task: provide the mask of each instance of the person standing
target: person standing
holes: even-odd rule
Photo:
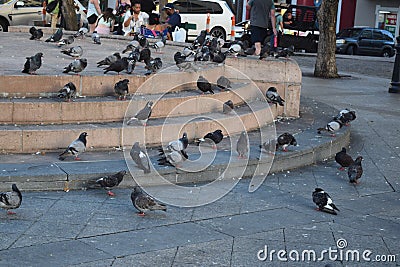
[[[95,30],[96,26],[96,22],[98,18],[102,13],[100,6],[99,0],[89,0],[88,4],[87,17],[89,25],[89,32],[93,32]]]
[[[251,35],[252,41],[255,45],[255,55],[259,57],[261,50],[261,45],[262,43],[268,35],[268,29],[272,28],[273,35],[277,35],[275,15],[275,8],[273,0],[251,0],[246,4],[251,8],[250,13],[250,17]],[[270,37],[273,38],[273,36]]]
[[[281,10],[280,8],[276,8],[275,13],[276,23],[276,27],[277,35],[272,35],[270,42],[270,54],[272,54],[275,52],[277,52],[277,48],[283,31],[283,18],[281,14]]]
[[[59,18],[59,7],[60,5],[59,0],[48,0],[47,2],[47,4],[45,0],[44,3],[44,8],[52,2],[56,1],[58,2],[55,8],[50,12],[51,20],[51,28],[55,29],[57,27],[57,23]]]
[[[106,8],[102,15],[99,16],[97,21],[95,30],[98,34],[107,35],[111,33],[109,32],[113,32],[114,27],[115,17],[113,13],[113,9],[111,8]]]
[[[152,12],[152,11],[156,10],[156,5],[155,5],[153,0],[140,0],[141,7],[141,11],[145,12],[150,15]]]
[[[130,10],[128,10],[125,14],[123,26],[124,36],[129,36],[132,32],[132,31],[136,32],[140,32],[141,25],[146,26],[148,23],[149,15],[146,13],[141,11],[141,4],[138,2],[134,2],[133,5]]]

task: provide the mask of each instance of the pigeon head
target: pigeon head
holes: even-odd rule
[[[273,92],[277,92],[277,89],[274,87],[270,87],[268,90],[268,91]]]
[[[341,152],[347,153],[346,152],[346,148],[344,147],[343,146]]]
[[[139,148],[140,146],[139,147],[139,142],[135,142],[133,146],[135,148]]]
[[[183,139],[187,138],[187,134],[188,133],[184,132],[182,138],[185,138]]]
[[[80,134],[79,139],[80,140],[84,141],[86,144],[86,137],[89,135],[85,132],[84,132]]]
[[[16,192],[19,192],[19,189],[18,189],[16,184],[12,184],[12,190]]]
[[[123,170],[119,172],[117,173],[122,175],[122,176],[126,175],[127,171],[125,170]]]
[[[222,130],[219,130],[219,129],[215,131],[215,133],[222,134]]]
[[[147,102],[147,107],[152,107],[153,103],[154,102],[151,101]]]
[[[315,188],[315,192],[323,192],[324,190],[320,188]]]
[[[358,156],[355,161],[357,163],[362,163],[360,162],[364,159],[363,158],[362,156]]]
[[[43,53],[40,52],[36,54],[36,57],[43,57]]]
[[[126,79],[122,80],[122,82],[128,84],[129,83],[129,79]]]

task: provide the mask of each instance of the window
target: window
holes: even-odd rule
[[[376,40],[384,40],[384,37],[381,31],[375,30],[373,32],[373,39]]]
[[[190,1],[190,6],[189,4],[188,12],[184,12],[186,13],[195,14],[208,14],[206,13],[215,14],[221,14],[223,13],[223,9],[221,7],[218,3],[216,3],[205,1]]]
[[[360,37],[364,38],[365,39],[372,39],[372,30],[365,30],[361,33]]]
[[[24,7],[42,7],[42,2],[39,0],[22,0],[23,3],[24,1]]]
[[[175,2],[174,3],[174,7],[178,10],[179,10],[180,13],[189,13],[189,5],[188,1],[177,1]]]

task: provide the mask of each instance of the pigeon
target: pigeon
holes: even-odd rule
[[[104,59],[98,62],[97,63],[97,67],[99,67],[105,65],[110,65],[120,59],[121,59],[120,53],[117,52],[113,54],[109,56],[108,56]]]
[[[10,192],[0,192],[0,207],[6,210],[8,215],[17,214],[14,212],[10,211],[10,209],[16,209],[20,207],[22,200],[22,195],[16,184],[12,184],[12,191]]]
[[[43,31],[40,29],[36,29],[35,27],[31,27],[29,31],[31,35],[30,40],[40,40],[43,36]]]
[[[278,53],[275,57],[276,58],[283,57],[288,58],[289,56],[293,56],[294,54],[294,47],[295,46],[291,45],[287,48],[285,48]]]
[[[120,81],[115,84],[114,89],[115,92],[118,96],[118,100],[126,100],[126,97],[129,91],[128,90],[129,79],[125,79]]]
[[[64,49],[60,51],[62,53],[69,56],[74,57],[78,57],[82,56],[83,52],[83,50],[81,46],[75,46],[73,47],[72,47],[68,49]]]
[[[175,151],[169,152],[166,154],[164,154],[163,150],[159,155],[162,157],[156,161],[158,161],[158,165],[170,166],[175,167],[179,167],[179,164],[187,159],[188,159],[188,157],[187,153],[183,150],[179,151]]]
[[[74,41],[74,37],[72,36],[68,36],[68,38],[65,38],[59,41],[57,45],[58,46],[60,47],[63,46],[72,44]]]
[[[350,124],[350,122],[356,119],[356,116],[355,111],[351,111],[348,109],[343,109],[345,110],[341,110],[338,115],[333,119],[336,121],[338,121],[344,125],[346,125],[346,126]]]
[[[76,37],[74,38],[81,37],[83,40],[84,35],[88,33],[88,29],[85,27],[80,28],[73,36]]]
[[[57,31],[46,40],[44,41],[47,42],[59,42],[61,39],[63,35],[63,28],[61,27],[57,29]]]
[[[282,134],[277,138],[276,148],[274,149],[278,150],[278,148],[282,146],[282,150],[285,152],[289,151],[287,149],[287,147],[290,145],[297,146],[297,142],[294,136],[286,132]]]
[[[100,37],[100,35],[96,32],[98,31],[94,31],[92,34],[92,39],[94,43],[95,44],[99,44],[99,45],[101,44]]]
[[[336,207],[328,193],[324,192],[324,190],[320,188],[315,188],[315,190],[312,194],[313,202],[318,206],[317,210],[318,210],[329,213],[335,215],[337,215],[337,212],[335,212],[340,210]]]
[[[216,63],[223,63],[225,60],[228,52],[216,52],[218,53],[214,54],[212,61]]]
[[[127,121],[128,126],[132,121],[137,120],[141,122],[143,126],[145,126],[147,125],[147,121],[151,115],[152,111],[152,107],[153,103],[152,101],[148,101],[145,106],[142,110],[138,111],[136,115]]]
[[[207,32],[206,30],[202,30],[199,34],[194,41],[191,46],[192,50],[196,49],[202,46],[203,46],[204,43],[206,38]]]
[[[76,59],[72,62],[66,67],[64,69],[63,73],[67,73],[72,72],[70,71],[77,73],[79,76],[79,72],[81,72],[86,68],[87,64],[87,60],[86,58],[82,58],[80,59]]]
[[[142,36],[139,37],[138,41],[141,47],[144,48],[148,48],[149,44],[149,42],[146,37],[142,35]]]
[[[156,51],[160,50],[160,52],[162,48],[165,47],[166,41],[167,40],[166,37],[162,36],[162,39],[156,42],[152,45],[150,47],[155,49]]]
[[[123,54],[129,51],[134,51],[136,48],[137,50],[140,45],[139,42],[134,40],[135,41],[133,41],[127,45],[125,49],[122,52]]]
[[[76,87],[73,82],[69,82],[60,90],[59,91],[57,96],[60,98],[64,98],[66,102],[70,102],[72,97],[75,97],[76,93]]]
[[[75,155],[75,160],[80,160],[80,158],[78,156],[86,150],[86,146],[87,142],[86,137],[89,135],[85,132],[84,132],[79,135],[78,139],[77,139],[70,144],[64,152],[59,155],[59,160],[65,160],[66,157],[70,154],[72,154],[74,157]]]
[[[234,105],[232,101],[230,100],[226,101],[223,105],[223,113],[225,114],[227,114],[231,113],[234,108]]]
[[[186,56],[179,51],[175,53],[174,56],[175,63],[179,70],[179,71],[192,69],[196,71],[197,70],[193,67],[191,62],[187,61],[186,60],[187,56]]]
[[[131,194],[131,200],[134,207],[139,211],[138,215],[141,216],[145,216],[145,212],[158,210],[167,211],[167,209],[165,205],[157,202],[151,197],[143,192],[139,187],[140,186],[134,186],[133,190]]]
[[[284,106],[283,102],[285,102],[278,93],[276,88],[275,87],[271,87],[267,90],[266,95],[267,100],[269,103],[278,104],[281,106]]]
[[[41,67],[42,63],[42,62],[41,58],[43,57],[43,53],[38,53],[33,56],[29,57],[26,57],[26,61],[24,65],[24,70],[23,68],[22,73],[32,74],[36,74],[36,71]]]
[[[128,66],[128,58],[126,57],[122,57],[124,58],[119,59],[116,61],[110,64],[108,67],[104,68],[104,74],[108,73],[109,71],[113,71],[119,73],[124,70],[127,70]]]
[[[98,188],[100,187],[105,189],[109,191],[106,193],[110,196],[115,196],[115,195],[111,190],[111,188],[118,186],[122,181],[127,172],[125,169],[114,174],[94,179],[88,181],[87,186],[87,188],[92,189]]]
[[[145,48],[140,51],[140,56],[138,61],[143,62],[147,65],[149,62],[151,58],[151,53],[150,49],[146,48]]]
[[[248,152],[248,142],[247,135],[245,131],[243,131],[240,136],[237,142],[237,151],[239,156],[237,157],[241,158],[245,158]]]
[[[131,74],[134,70],[136,66],[136,60],[132,59],[130,59],[128,58],[127,74]]]
[[[230,80],[224,76],[220,76],[217,80],[217,85],[223,92],[223,90],[227,90],[232,89]]]
[[[318,134],[321,134],[321,131],[326,131],[330,133],[332,137],[335,137],[335,133],[333,133],[337,131],[344,125],[339,121],[330,121],[326,126],[322,128],[318,128]]]
[[[267,142],[265,142],[261,145],[259,147],[264,149],[271,154],[275,154],[274,153],[276,149],[277,141],[276,139],[272,139]]]
[[[212,132],[207,133],[204,137],[199,139],[199,144],[203,142],[211,143],[213,148],[216,149],[218,149],[217,148],[216,144],[220,143],[223,139],[223,137],[222,130],[219,130],[219,129]]]
[[[158,58],[150,59],[150,61],[146,64],[145,68],[149,71],[145,73],[145,75],[149,75],[156,72],[158,70],[162,67],[162,63],[161,58],[157,57]]]
[[[356,184],[360,183],[358,181],[361,177],[363,173],[363,169],[361,163],[363,159],[363,157],[359,155],[351,166],[349,166],[348,171],[349,182],[352,183]]]
[[[229,54],[232,54],[236,56],[240,53],[241,53],[242,49],[243,48],[239,45],[241,44],[232,44],[227,51],[228,51]]]
[[[209,83],[209,81],[207,79],[200,75],[197,81],[197,87],[202,91],[202,95],[203,94],[207,92],[211,92],[209,93],[214,94],[214,91],[212,89],[211,83]]]
[[[186,131],[184,132],[182,136],[182,137],[177,140],[171,141],[169,142],[166,148],[166,150],[170,152],[175,151],[181,151],[185,150],[188,146],[189,142]],[[158,151],[162,152],[162,149]]]
[[[143,170],[145,174],[150,173],[150,161],[147,155],[143,149],[139,146],[139,142],[135,142],[130,152],[130,156],[131,156],[133,160],[141,170]]]
[[[338,169],[340,170],[344,170],[346,166],[347,167],[351,166],[354,162],[354,161],[351,156],[346,153],[346,148],[344,147],[343,146],[342,150],[337,153],[336,153],[335,157],[335,161],[342,166]]]
[[[139,61],[140,57],[140,53],[139,48],[134,48],[136,49],[132,50],[128,56],[128,60],[135,60],[136,62]]]

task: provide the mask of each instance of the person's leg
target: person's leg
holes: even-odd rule
[[[56,28],[57,24],[58,18],[57,14],[51,14],[51,28]]]
[[[254,55],[259,56],[261,51],[261,42],[255,42],[255,51]]]
[[[251,37],[253,44],[254,42],[255,50],[254,55],[259,56],[261,51],[261,43],[260,28],[255,26],[251,26]]]

